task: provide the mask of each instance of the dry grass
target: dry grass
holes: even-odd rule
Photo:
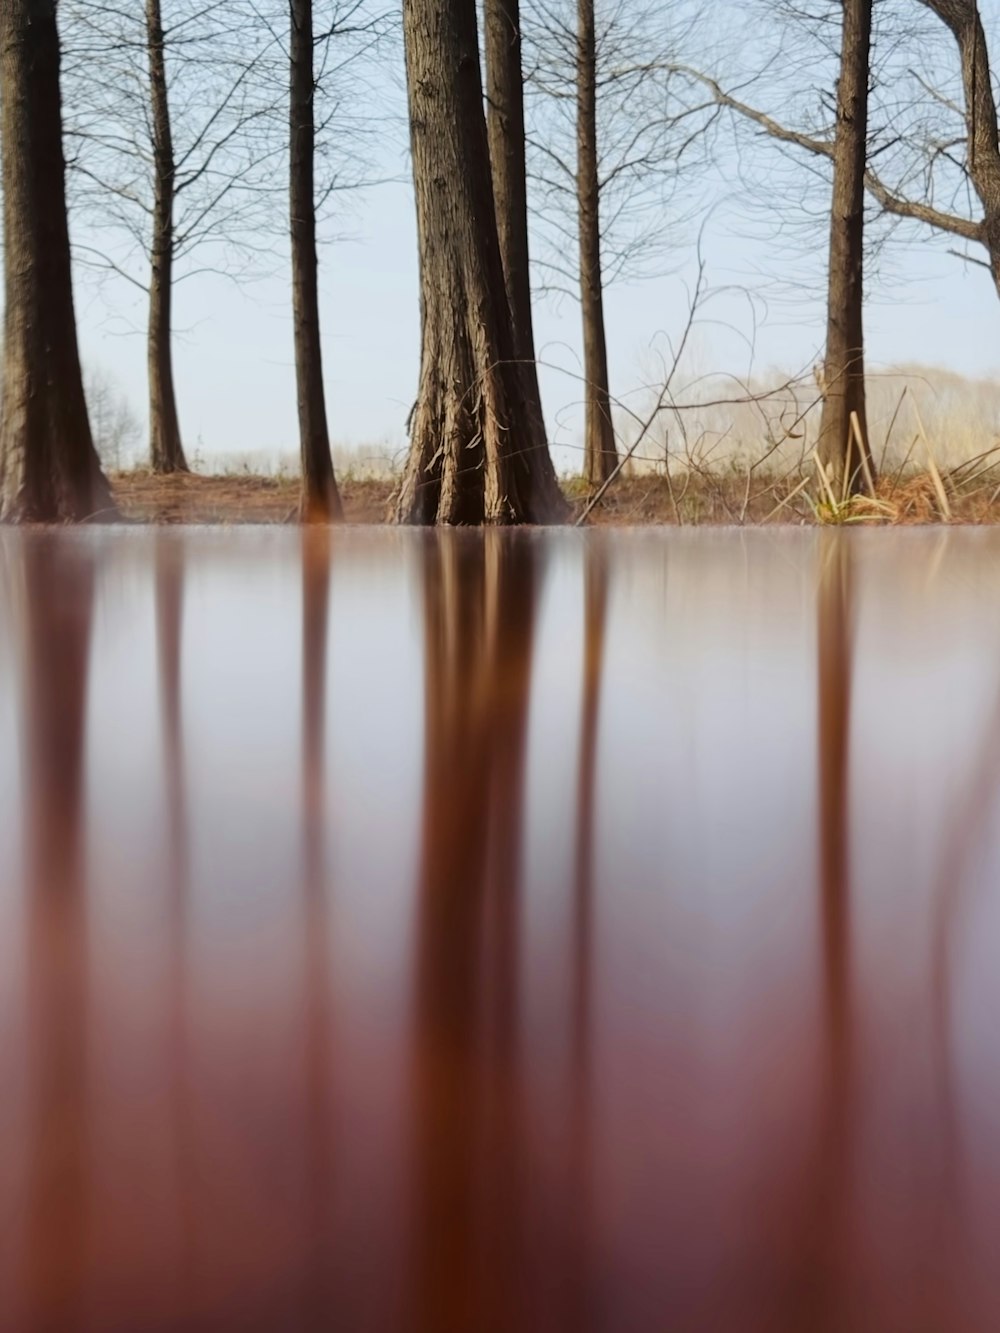
[[[879,479],[874,498],[865,496],[832,503],[825,498],[814,467],[807,465],[776,476],[739,468],[689,470],[673,475],[623,476],[617,479],[588,520],[595,525],[842,523],[874,525],[950,522],[981,524],[1000,523],[1000,467],[953,469],[935,478],[930,471],[898,473]],[[299,482],[293,477],[183,475],[161,478],[142,471],[114,475],[114,492],[125,517],[138,522],[208,524],[271,524],[295,521]],[[385,522],[394,482],[391,478],[345,478],[340,485],[348,522],[361,524]],[[563,481],[576,514],[582,509],[589,492],[580,478]]]
[[[172,524],[275,524],[295,521],[298,509],[299,483],[295,476],[218,475],[181,474],[161,478],[146,471],[115,473],[111,479],[115,497],[124,516],[131,521]],[[356,523],[378,523],[384,520],[393,483],[390,479],[347,478],[340,487],[348,521]]]

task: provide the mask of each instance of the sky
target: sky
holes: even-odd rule
[[[670,239],[656,273],[609,289],[606,312],[612,394],[637,407],[667,341],[680,337],[686,323],[700,242],[706,285],[713,293],[692,336],[687,366],[698,373],[723,372],[743,377],[772,368],[798,372],[814,363],[823,349],[825,244],[821,226],[802,237],[760,223],[760,206],[748,207],[747,190],[759,190],[773,163],[776,179],[795,169],[767,140],[753,139],[754,173],[748,185],[735,141],[720,135],[714,167],[700,187],[697,209],[685,203],[681,222],[665,206],[664,227]],[[398,179],[357,193],[344,213],[328,223],[320,255],[321,312],[328,411],[334,445],[377,447],[396,457],[406,448],[405,421],[416,392],[419,351],[419,313],[414,210],[402,135],[387,116],[385,140],[373,150],[381,173]],[[236,281],[213,274],[190,277],[176,287],[175,360],[180,417],[188,455],[208,466],[226,466],[249,454],[272,463],[295,456],[297,443],[290,293],[284,264],[264,276]],[[1000,309],[988,273],[947,254],[948,242],[912,229],[893,244],[870,283],[865,325],[871,370],[912,362],[942,366],[978,378],[1000,371]],[[122,281],[103,281],[78,268],[74,282],[83,361],[110,376],[142,418],[145,401],[144,297]],[[582,428],[579,308],[566,296],[535,301],[535,334],[548,427],[560,471],[578,466]],[[114,243],[93,218],[72,218],[75,240],[101,245]],[[821,214],[827,188],[822,178],[802,175],[802,202]],[[398,81],[390,78],[381,88],[387,105],[398,100]],[[984,5],[988,20],[997,17],[1000,0]],[[791,196],[780,206],[795,209],[800,203]]]

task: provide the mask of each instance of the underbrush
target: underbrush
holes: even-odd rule
[[[822,474],[814,458],[800,460],[795,467],[778,471],[734,462],[718,468],[693,467],[635,476],[619,475],[587,515],[586,522],[598,525],[804,524],[883,525],[952,522],[980,524],[1000,522],[1000,456],[991,453],[942,471],[932,463],[923,470],[906,465],[879,477],[871,494],[852,496]],[[123,514],[132,520],[159,523],[279,523],[295,521],[298,502],[298,479],[290,474],[263,476],[247,473],[212,476],[192,474],[161,477],[136,470],[113,475],[112,484]],[[395,482],[391,476],[365,477],[346,475],[339,480],[348,522],[379,523],[385,520]],[[579,518],[594,498],[581,477],[569,477],[561,483]]]

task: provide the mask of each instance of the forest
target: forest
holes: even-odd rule
[[[865,320],[906,248],[936,246],[961,277],[1000,289],[1000,141],[988,13],[972,0],[752,0],[753,40],[725,41],[724,8],[627,0],[405,0],[400,14],[374,0],[115,0],[8,0],[0,13],[5,305],[0,423],[0,519],[13,523],[191,516],[210,487],[181,428],[185,384],[175,371],[178,284],[202,273],[223,273],[249,288],[261,272],[283,284],[294,358],[298,458],[294,480],[229,488],[252,516],[329,523],[346,517],[333,444],[337,429],[321,275],[349,262],[348,246],[329,241],[331,211],[362,189],[377,198],[397,99],[405,108],[403,169],[411,176],[419,283],[419,374],[400,416],[409,443],[390,476],[351,492],[346,514],[410,524],[500,524],[638,520],[751,522],[993,519],[1000,495],[996,405],[987,379],[956,396],[985,403],[967,430],[934,406],[948,391],[918,375],[885,385],[866,368]],[[701,244],[722,176],[749,229],[761,228],[788,286],[796,286],[796,254],[825,254],[825,328],[819,353],[791,371],[691,374],[690,356],[716,293]],[[84,366],[77,324],[81,287],[107,279],[125,285],[144,309],[147,382],[143,468],[123,470],[123,446],[136,444],[144,427],[106,378]],[[694,281],[640,398],[613,385],[606,308],[614,284],[686,266]],[[535,343],[540,301],[568,302],[579,331],[577,465],[557,468],[542,389],[546,359]]]

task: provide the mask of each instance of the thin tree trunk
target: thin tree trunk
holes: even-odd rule
[[[530,279],[522,52],[519,0],[485,0],[485,49],[487,92],[487,129],[499,242],[516,356],[522,370],[523,392],[543,434],[545,430],[534,344]],[[541,459],[542,465],[551,468],[551,457],[546,450]]]
[[[421,281],[421,366],[418,396],[411,418],[411,443],[407,467],[393,507],[396,521],[412,523],[555,522],[566,514],[537,413],[532,408],[520,370],[501,257],[483,104],[475,0],[404,0],[403,19]]]
[[[314,49],[312,0],[290,0],[290,228],[291,236],[294,332],[301,468],[300,517],[305,521],[327,522],[342,519],[343,511],[334,473],[327,422],[321,351],[316,234],[314,171],[315,141],[314,106]]]
[[[989,253],[991,270],[996,287],[1000,294],[1000,144],[998,140],[998,121],[988,49],[978,6],[975,0],[922,0],[947,26],[955,38],[960,53],[967,133],[968,172],[983,208],[982,239]]]
[[[93,444],[82,382],[72,291],[59,78],[60,57],[54,0],[2,0],[0,7],[0,131],[3,159],[5,309],[2,404],[0,408],[0,519],[8,521],[77,521],[115,516],[114,505]]]
[[[867,158],[867,119],[872,0],[845,0],[843,11],[842,48],[838,87],[829,255],[827,340],[823,376],[824,399],[820,426],[819,455],[838,493],[846,475],[848,492],[857,493],[865,487],[865,465],[874,473],[868,438],[865,399],[863,321],[864,180]]]
[[[590,485],[598,485],[610,476],[618,462],[611,412],[603,300],[603,285],[601,263],[600,190],[597,144],[596,72],[596,40],[594,0],[578,0],[577,59],[577,189],[581,301],[585,386],[584,477]]]
[[[174,251],[173,217],[176,167],[173,148],[165,60],[165,43],[160,0],[147,0],[146,15],[154,169],[154,188],[147,358],[149,387],[151,467],[154,473],[165,474],[189,470],[182,444],[173,375],[171,318]]]

